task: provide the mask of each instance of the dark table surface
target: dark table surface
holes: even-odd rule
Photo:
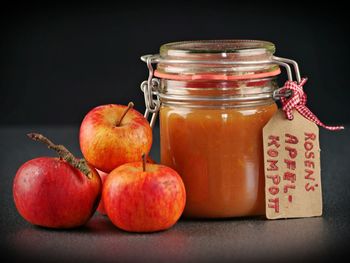
[[[12,181],[19,166],[27,160],[40,156],[55,156],[48,149],[27,139],[25,133],[32,131],[37,131],[47,135],[55,142],[65,144],[75,155],[80,156],[78,140],[78,127],[67,126],[63,127],[0,127],[1,160],[0,171],[1,176],[0,191],[0,228],[1,232],[0,241],[1,252],[0,259],[5,258],[9,261],[45,262],[203,262],[280,261],[322,261],[338,259],[342,256],[348,256],[350,236],[350,149],[350,132],[348,124],[346,131],[336,132],[321,130],[321,160],[323,187],[324,212],[322,217],[270,221],[263,218],[239,218],[223,220],[181,220],[169,230],[151,234],[135,234],[123,232],[112,225],[107,217],[95,214],[86,226],[73,230],[51,230],[33,226],[23,220],[16,211],[12,196]],[[155,141],[152,151],[153,158],[159,161],[159,130],[155,129]]]

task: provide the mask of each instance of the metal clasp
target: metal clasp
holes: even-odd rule
[[[155,78],[153,78],[153,72],[154,72],[152,63],[156,63],[153,59],[156,57],[152,55],[145,55],[147,56],[142,56],[141,59],[146,62],[149,71],[149,75],[147,80],[143,81],[140,86],[140,87],[144,94],[145,103],[146,109],[144,115],[144,116],[147,120],[149,118],[149,114],[152,113],[152,118],[151,116],[150,124],[151,128],[153,128],[160,108],[160,100],[158,94],[158,90],[160,83],[159,79]]]
[[[285,68],[287,73],[288,79],[289,81],[293,81],[292,71],[290,65],[288,64],[291,64],[293,66],[295,75],[297,82],[298,83],[300,83],[301,79],[299,67],[296,61],[290,59],[273,56],[271,61],[274,63],[279,65]],[[272,97],[276,100],[280,99],[282,97],[288,97],[292,95],[292,91],[290,90],[284,93],[285,92],[282,93],[280,92],[282,88],[281,88],[274,90]]]
[[[152,64],[161,62],[166,63],[171,63],[184,64],[188,63],[195,64],[199,64],[203,63],[210,64],[236,65],[241,64],[247,65],[268,64],[277,64],[285,68],[287,73],[288,79],[289,81],[293,81],[293,77],[292,70],[290,64],[293,66],[295,76],[298,83],[300,83],[301,79],[299,67],[296,61],[290,59],[272,56],[270,60],[258,61],[221,61],[223,60],[215,61],[191,60],[173,60],[165,59],[161,58],[159,54],[155,55],[145,55],[141,57],[142,61],[146,62],[149,72],[149,78],[141,83],[141,90],[143,91],[144,95],[146,109],[144,115],[145,118],[148,119],[151,112],[152,114],[150,125],[153,129],[161,104],[159,94],[160,80],[153,77],[154,70]],[[292,91],[289,91],[281,93],[281,87],[273,92],[272,97],[276,100],[282,97],[288,97],[292,95]]]

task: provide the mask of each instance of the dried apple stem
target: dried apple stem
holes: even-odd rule
[[[143,172],[147,171],[146,170],[147,155],[144,153],[142,155],[142,162]]]
[[[49,149],[52,149],[56,151],[60,158],[66,161],[74,167],[81,171],[84,174],[91,180],[92,176],[91,170],[88,165],[85,159],[79,159],[74,156],[71,152],[62,145],[57,145],[55,144],[46,137],[41,134],[37,133],[28,133],[27,136],[31,139],[35,141],[39,141],[47,145]]]
[[[129,102],[127,107],[122,114],[119,120],[117,121],[116,126],[120,126],[121,123],[123,119],[129,110],[134,107],[134,103],[133,102]]]

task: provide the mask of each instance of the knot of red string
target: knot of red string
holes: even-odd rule
[[[286,94],[288,90],[292,91],[292,95],[287,98],[281,96],[282,108],[286,115],[287,119],[292,120],[293,118],[293,109],[296,109],[302,116],[311,121],[324,128],[332,131],[344,129],[344,126],[328,126],[323,123],[306,107],[307,97],[303,90],[303,86],[306,82],[308,78],[303,78],[299,84],[295,81],[286,81],[285,85],[278,91],[282,94]]]

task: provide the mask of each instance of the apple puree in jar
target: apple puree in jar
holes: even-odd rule
[[[160,129],[161,163],[175,169],[183,179],[187,195],[184,216],[192,218],[221,218],[260,215],[265,214],[265,208],[262,129],[278,108],[273,99],[273,93],[278,87],[276,78],[280,73],[279,63],[273,57],[275,47],[273,43],[253,40],[205,40],[201,41],[189,41],[170,43],[161,46],[159,55],[144,56],[152,75],[151,63],[158,63],[153,75],[159,79],[147,83],[147,87],[154,83],[152,90],[157,92],[144,97],[148,111],[157,112],[148,106],[157,106],[160,113]],[[152,95],[156,95],[160,103],[152,102]]]
[[[173,168],[182,176],[187,192],[187,200],[184,215],[191,217],[226,217],[264,214],[264,190],[263,157],[261,132],[263,127],[278,108],[274,102],[266,105],[243,108],[221,109],[194,109],[182,107],[163,106],[160,111],[161,155],[161,162]]]

